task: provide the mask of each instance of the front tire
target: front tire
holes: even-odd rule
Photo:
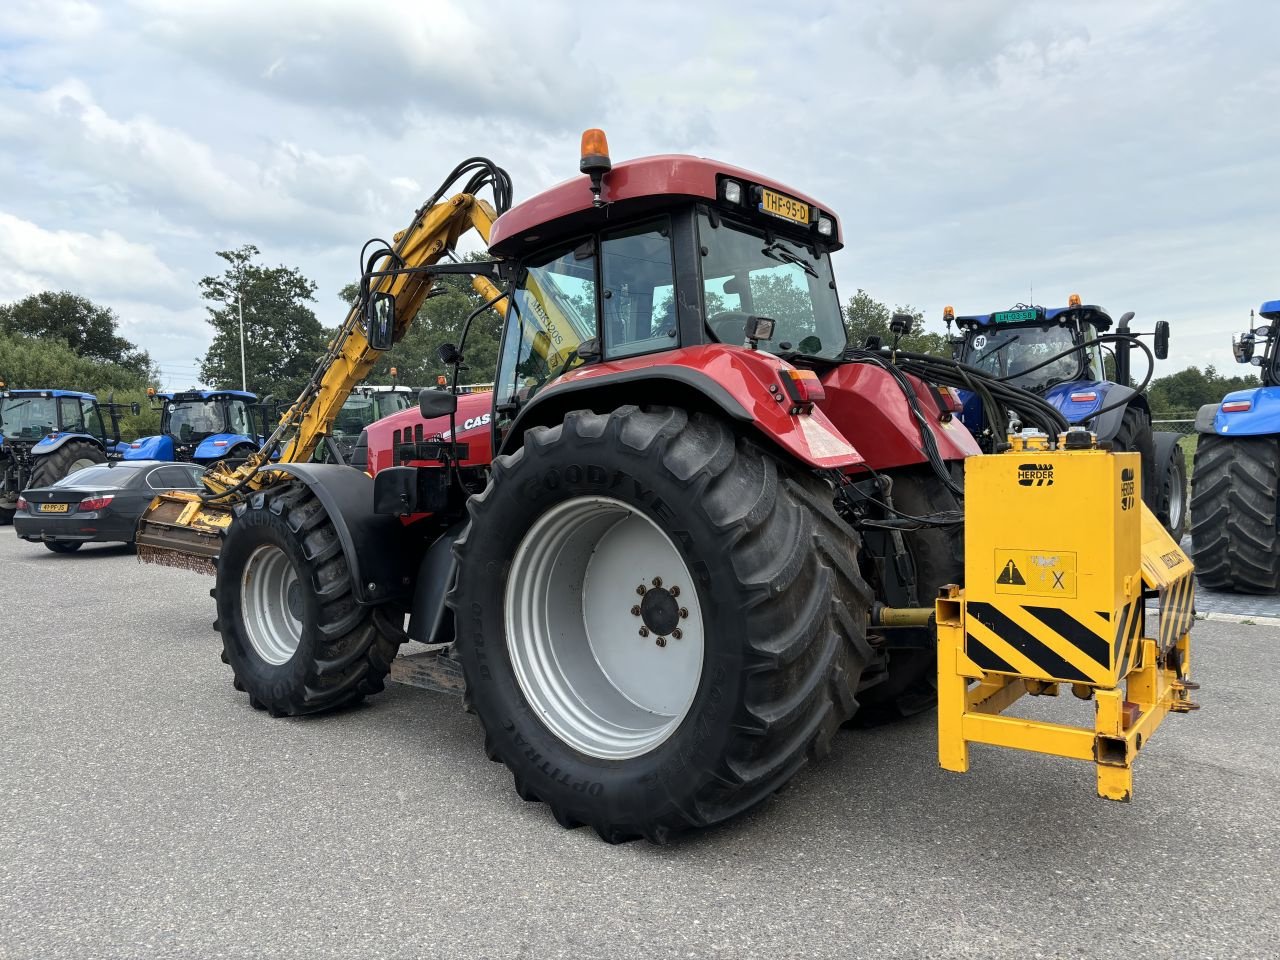
[[[1280,592],[1280,536],[1277,531],[1277,498],[1280,481],[1280,448],[1275,437],[1241,438],[1200,435],[1193,463],[1191,506],[1192,557],[1199,583],[1206,588],[1255,594]]]
[[[1186,532],[1188,508],[1186,460],[1176,435],[1158,434],[1155,441],[1158,507],[1156,515],[1174,541],[1179,543]]]
[[[40,455],[34,459],[29,486],[33,488],[49,486],[66,476],[86,467],[106,463],[107,459],[103,450],[97,445],[82,441],[70,441],[51,453]]]
[[[316,496],[303,483],[292,483],[250,497],[228,530],[218,562],[216,596],[224,659],[233,669],[235,689],[247,692],[251,705],[277,716],[309,714],[350,705],[383,689],[384,679],[398,650],[395,633],[379,629],[377,608],[358,605],[353,596],[349,567],[333,522]]]
[[[546,802],[564,827],[589,824],[609,843],[643,836],[660,843],[676,832],[721,821],[771,796],[811,759],[824,755],[837,728],[856,708],[854,690],[871,653],[864,632],[870,594],[856,567],[857,535],[834,514],[827,485],[790,469],[715,418],[678,409],[626,406],[607,415],[574,411],[558,427],[531,429],[522,450],[496,459],[490,486],[470,503],[471,526],[455,547],[460,568],[451,599],[468,702],[485,727],[486,753],[509,766],[521,798]]]

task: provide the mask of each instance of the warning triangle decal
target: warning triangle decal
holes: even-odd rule
[[[1015,585],[1025,585],[1026,581],[1015,565],[1013,560],[1009,560],[1006,565],[1003,571],[996,581],[998,584]]]

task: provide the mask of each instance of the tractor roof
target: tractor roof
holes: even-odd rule
[[[959,327],[976,327],[993,326],[1006,327],[1039,325],[1047,322],[1065,324],[1078,320],[1083,323],[1091,323],[1097,330],[1107,330],[1112,324],[1112,317],[1098,305],[1082,305],[1075,307],[1015,307],[1008,310],[985,314],[956,316],[955,321]]]
[[[759,186],[787,195],[817,208],[835,223],[830,245],[833,250],[841,246],[839,221],[829,207],[787,186],[753,172],[713,160],[686,155],[668,154],[635,159],[618,163],[603,177],[605,210],[613,203],[651,198],[688,197],[714,201],[718,200],[720,179],[727,178],[742,181],[744,186]],[[548,228],[553,222],[574,218],[562,227],[565,231],[578,227],[578,219],[595,211],[589,176],[581,175],[562,182],[513,207],[494,223],[490,237],[490,250],[504,256],[516,255],[525,244],[548,238]]]
[[[1259,315],[1264,318],[1270,320],[1280,319],[1280,300],[1272,300],[1263,303],[1259,310]]]
[[[220,399],[227,398],[238,398],[250,403],[256,403],[258,399],[256,394],[244,391],[229,389],[219,389],[215,390],[192,390],[170,393],[157,393],[160,397],[177,401],[186,401]]]
[[[30,389],[15,389],[7,391],[8,395],[12,397],[35,397],[54,398],[67,397],[85,399],[97,402],[97,397],[92,394],[75,391],[52,389]]]

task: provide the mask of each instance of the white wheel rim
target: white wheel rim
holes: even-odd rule
[[[505,590],[505,628],[508,651],[521,691],[550,731],[575,750],[594,758],[615,760],[633,758],[655,749],[675,732],[689,711],[701,679],[704,656],[704,625],[695,585],[685,561],[669,537],[647,515],[615,498],[582,497],[559,504],[542,515],[525,535],[514,555]]]
[[[98,461],[88,458],[81,458],[72,462],[67,472],[67,476],[87,467],[98,465]]]
[[[1174,467],[1169,500],[1168,514],[1170,526],[1175,530],[1180,530],[1182,525],[1185,495],[1185,479],[1178,469]],[[1179,450],[1178,455],[1182,455]]]
[[[301,608],[301,589],[296,570],[285,553],[275,545],[268,544],[256,548],[250,556],[241,579],[241,606],[246,634],[254,651],[269,664],[282,665],[290,660],[298,648],[302,635]]]

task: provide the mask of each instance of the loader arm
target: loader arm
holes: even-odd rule
[[[213,572],[210,564],[218,555],[222,533],[231,524],[233,505],[246,495],[282,481],[284,474],[271,469],[273,451],[282,449],[280,463],[308,461],[331,426],[354,387],[364,379],[383,352],[372,347],[363,325],[365,299],[375,293],[389,293],[395,297],[393,342],[399,342],[412,325],[431,288],[434,276],[421,268],[432,266],[450,253],[467,230],[475,229],[486,243],[497,214],[488,202],[464,192],[419,210],[410,226],[394,236],[394,244],[383,258],[388,268],[366,270],[367,289],[352,307],[298,399],[290,405],[261,449],[235,469],[219,461],[204,474],[205,494],[173,492],[159,495],[140,519],[137,540],[141,560]],[[471,285],[495,311],[505,310],[505,297],[487,277],[473,276]]]

